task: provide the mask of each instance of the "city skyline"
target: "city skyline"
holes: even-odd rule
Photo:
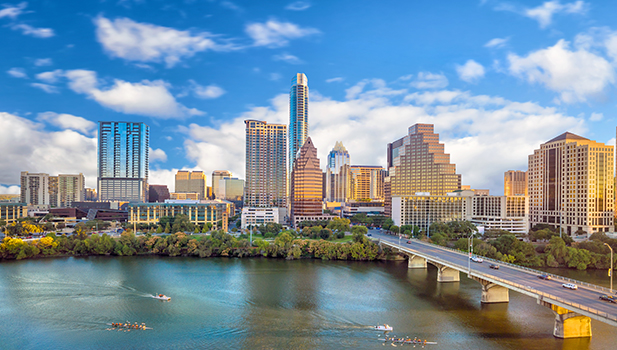
[[[547,2],[517,2],[506,5],[498,1],[482,1],[471,4],[457,4],[447,11],[436,5],[396,4],[386,7],[368,3],[350,12],[343,23],[334,19],[348,4],[313,1],[302,7],[290,7],[290,1],[260,7],[238,0],[235,10],[219,2],[183,4],[162,9],[149,2],[77,4],[71,11],[42,2],[10,3],[0,6],[0,23],[7,54],[0,61],[3,100],[0,104],[1,143],[0,193],[18,193],[19,173],[23,170],[44,173],[84,173],[88,187],[96,188],[96,121],[126,120],[152,125],[149,183],[172,186],[176,170],[202,170],[209,175],[214,169],[226,169],[244,179],[244,119],[289,124],[289,79],[299,71],[311,78],[310,134],[323,161],[333,142],[341,140],[354,156],[354,163],[386,166],[385,144],[404,136],[406,128],[416,123],[434,123],[464,184],[502,194],[504,170],[526,170],[526,157],[539,145],[567,131],[613,146],[615,69],[611,40],[615,35],[610,15],[617,5],[609,2],[560,1],[558,6],[546,7]],[[137,34],[122,43],[114,39],[126,30]],[[177,40],[168,43],[157,39],[164,33]],[[350,31],[345,23],[367,23]],[[132,40],[140,36],[154,40]]]

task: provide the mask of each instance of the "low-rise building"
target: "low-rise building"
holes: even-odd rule
[[[4,220],[7,225],[17,221],[19,219],[28,216],[28,208],[26,203],[12,203],[0,202],[0,220]]]
[[[350,217],[362,213],[368,216],[384,215],[385,209],[383,200],[356,201],[351,200],[343,204],[342,211],[344,217]]]
[[[273,207],[269,208],[253,207],[245,207],[242,209],[241,220],[241,228],[246,229],[250,227],[260,226],[261,224],[274,223],[280,223],[279,219],[280,217],[279,208]]]
[[[161,217],[167,216],[172,217],[181,214],[187,215],[190,221],[194,224],[202,226],[208,223],[212,224],[214,229],[228,230],[228,203],[222,201],[218,202],[208,201],[193,201],[179,202],[169,201],[165,203],[131,203],[128,205],[129,223],[137,225],[142,224],[158,224]]]

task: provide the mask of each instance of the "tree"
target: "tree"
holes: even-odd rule
[[[319,233],[320,238],[326,240],[330,239],[332,236],[332,230],[331,230],[327,228],[323,228]]]
[[[390,218],[386,218],[386,219],[382,225],[382,229],[387,230],[389,230],[392,225],[394,225],[394,223],[392,219]]]
[[[184,214],[179,214],[174,217],[174,222],[172,226],[172,230],[174,233],[181,232],[190,232],[194,230],[194,225],[190,220],[188,216]]]
[[[158,225],[157,230],[156,228],[156,233],[158,234],[163,233],[163,229],[161,225]]]
[[[555,260],[556,260],[558,264],[565,264],[565,259],[567,255],[567,248],[564,240],[557,236],[553,236],[550,240],[548,245],[546,246],[545,251],[548,255],[552,255]]]
[[[349,219],[341,218],[334,218],[328,223],[327,228],[333,231],[337,231],[342,232],[349,231],[349,227],[350,221]]]
[[[391,225],[389,229],[392,233],[397,234],[399,233],[399,227],[395,225]]]
[[[167,222],[165,226],[164,234],[165,233],[171,233],[171,227],[169,222]]]

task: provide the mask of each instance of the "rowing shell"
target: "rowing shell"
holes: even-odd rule
[[[145,330],[149,330],[153,329],[152,327],[136,328],[131,328],[132,324],[130,324],[127,326],[122,325],[118,326],[112,326],[112,324],[111,323],[107,323],[106,325],[111,326],[115,329],[120,329]],[[142,326],[140,325],[136,325],[140,327]]]
[[[422,341],[407,340],[387,339],[380,338],[379,340],[383,341],[384,342],[390,342],[398,344],[405,344],[424,345],[437,345],[437,342],[428,342],[428,341],[425,343]]]

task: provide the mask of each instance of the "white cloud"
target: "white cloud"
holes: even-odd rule
[[[320,31],[314,28],[303,28],[295,24],[288,22],[280,22],[274,19],[272,19],[264,23],[252,23],[247,25],[245,29],[246,33],[254,40],[254,45],[256,46],[279,47],[287,45],[291,39],[296,39],[311,35],[320,33]]]
[[[560,39],[555,46],[533,52],[524,57],[520,57],[515,54],[508,55],[509,65],[509,72],[514,75],[526,80],[531,83],[539,83],[560,94],[561,101],[569,103],[586,101],[590,97],[600,97],[608,85],[615,83],[615,74],[614,67],[604,58],[582,48],[575,51],[571,50],[568,42]]]
[[[559,0],[555,0],[553,1],[547,1],[538,7],[525,9],[522,13],[526,16],[539,22],[540,28],[545,28],[551,24],[553,16],[558,13],[575,14],[584,14],[587,9],[586,3],[583,1],[579,1],[568,3],[562,5]]]
[[[19,194],[21,193],[20,188],[21,187],[16,185],[8,186],[0,185],[0,194]]]
[[[118,18],[113,21],[99,15],[95,20],[97,39],[109,55],[130,61],[153,62],[165,62],[167,67],[172,67],[180,62],[182,58],[192,57],[198,52],[210,50],[215,51],[227,51],[233,49],[234,45],[226,44],[220,44],[215,41],[216,35],[208,32],[192,33],[188,31],[182,31],[171,28],[145,23],[139,23],[127,18]]]
[[[341,82],[345,80],[344,79],[343,77],[334,77],[336,78],[331,78],[326,80],[327,83],[337,82]]]
[[[484,77],[485,71],[484,67],[480,64],[473,60],[469,60],[463,65],[456,65],[456,70],[458,74],[460,79],[467,82],[472,83],[476,82],[483,77]]]
[[[53,65],[53,60],[50,58],[40,58],[42,59],[37,59],[34,61],[34,65],[37,66],[49,66]]]
[[[273,56],[273,59],[277,61],[283,61],[292,64],[299,64],[303,63],[303,61],[297,57],[293,55],[286,53],[285,53]]]
[[[32,36],[38,38],[47,38],[55,36],[53,29],[47,28],[36,28],[31,26],[27,24],[20,23],[18,24],[13,24],[9,27],[14,30],[22,31],[22,34]]]
[[[214,84],[209,85],[207,86],[203,86],[197,83],[193,80],[189,80],[190,86],[189,88],[185,89],[186,90],[177,97],[184,97],[188,95],[189,91],[192,91],[194,96],[201,99],[214,99],[219,97],[226,93],[224,89]]]
[[[23,68],[19,68],[15,67],[8,70],[7,73],[8,74],[13,77],[18,78],[27,78],[27,75],[24,69]]]
[[[28,6],[26,2],[23,2],[19,4],[14,6],[10,5],[4,5],[5,7],[4,9],[0,10],[0,18],[8,17],[14,20],[20,15],[22,14],[24,9]]]
[[[595,113],[595,112],[591,114],[589,120],[592,121],[599,121],[603,119],[603,113]]]
[[[166,162],[167,160],[167,156],[165,152],[161,149],[154,149],[150,148],[149,151],[149,158],[150,162]]]
[[[98,88],[99,83],[96,72],[87,70],[69,70],[64,75],[69,79],[69,87],[77,93],[84,94],[96,101],[103,106],[118,112],[129,114],[134,114],[166,119],[171,118],[181,118],[194,115],[203,115],[204,113],[194,108],[190,109],[177,102],[171,93],[167,90],[168,84],[160,80],[152,81],[144,80],[138,83],[132,83],[116,79],[112,86],[103,90]]]
[[[59,93],[59,91],[57,87],[51,85],[39,83],[31,83],[30,85],[33,87],[40,89],[48,93],[52,94]]]
[[[442,73],[438,74],[433,73],[429,72],[420,72],[415,80],[410,83],[411,86],[417,89],[436,89],[445,88],[449,83],[448,79]],[[411,78],[410,76],[400,77],[401,80],[407,80]]]
[[[38,122],[34,122],[24,118],[0,111],[0,149],[4,150],[0,153],[0,161],[3,165],[0,169],[0,183],[7,184],[18,184],[21,171],[40,172],[52,174],[65,173],[84,173],[88,187],[95,187],[97,166],[96,162],[97,156],[97,141],[95,137],[90,137],[72,130],[51,131],[45,130],[45,124]]]
[[[302,11],[307,9],[311,7],[311,3],[307,1],[296,1],[289,4],[285,7],[285,9],[295,11]]]
[[[60,114],[53,112],[45,112],[37,114],[37,120],[45,122],[49,124],[57,127],[61,129],[65,129],[77,131],[83,134],[88,135],[94,134],[97,128],[97,124],[91,121],[84,118],[68,114]]]
[[[167,185],[170,192],[174,192],[175,188],[175,175],[179,169],[174,168],[172,169],[160,169],[155,167],[150,169],[149,174],[148,183],[154,185]]]
[[[494,38],[487,42],[483,47],[496,48],[504,47],[508,42],[510,38],[508,37],[506,38]]]
[[[36,75],[36,78],[50,84],[56,83],[64,74],[64,70],[57,69],[57,70],[45,72],[40,73]]]
[[[221,1],[221,6],[232,10],[241,12],[242,10],[242,8],[230,1],[224,0],[226,1]]]

